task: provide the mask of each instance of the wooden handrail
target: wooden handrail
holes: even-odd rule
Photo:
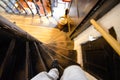
[[[6,31],[15,36],[25,39],[32,41],[34,41],[41,42],[39,41],[35,38],[33,37],[29,34],[17,26],[16,24],[12,23],[6,19],[4,17],[0,16],[0,28],[5,31]]]
[[[108,32],[103,29],[105,28],[103,28],[93,19],[90,20],[91,23],[95,28],[96,29],[100,32],[103,37],[111,46],[118,54],[120,57],[120,43],[113,38]]]

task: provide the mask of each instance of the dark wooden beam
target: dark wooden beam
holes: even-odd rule
[[[44,62],[40,52],[36,43],[35,41],[34,44],[34,45],[37,52],[37,54],[41,63],[42,63],[42,65],[45,71],[47,71],[46,64]]]
[[[61,61],[59,60],[63,60],[64,61],[63,57],[62,56],[58,56],[60,55],[46,45],[40,45],[42,50],[44,51],[44,54],[49,56],[52,61],[56,59],[57,61],[58,59],[59,66],[59,70],[60,76],[61,76],[64,70],[63,66],[61,65]],[[44,55],[43,54],[43,56],[44,56]],[[63,61],[63,63],[64,63],[64,62]]]
[[[46,46],[42,45],[39,44],[40,48],[41,46],[41,50],[42,50],[46,53],[48,54],[45,54],[49,56],[51,60],[54,60],[53,56],[51,56],[49,50],[44,47]]]
[[[30,62],[29,59],[29,51],[30,53],[29,46],[29,42],[27,40],[26,45],[26,56],[25,69],[25,79],[28,80],[29,80],[30,77],[29,76]]]
[[[68,52],[70,51],[66,50],[62,50],[65,52],[59,53],[55,51],[57,50],[53,49],[52,49],[51,45],[50,47],[46,45],[41,45],[41,50],[42,48],[45,52],[46,53],[52,58],[52,60],[59,58],[58,59],[60,58],[65,61],[68,62],[70,62],[74,64],[77,64],[76,61],[73,60],[69,57],[69,53]],[[67,54],[68,54],[68,55],[64,55]]]
[[[113,8],[113,7],[119,3],[120,3],[120,1],[118,0],[100,0],[97,5],[93,8],[83,21],[81,22],[70,36],[71,39],[74,39],[76,37],[82,32],[88,28],[91,24],[90,23],[90,19],[93,18],[96,20],[100,19],[100,18]]]
[[[16,40],[14,39],[12,39],[9,46],[7,51],[6,54],[6,55],[2,64],[0,68],[0,79],[2,75],[2,74],[4,71],[7,64],[8,63],[12,53],[14,49]]]

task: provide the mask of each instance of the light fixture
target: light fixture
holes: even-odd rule
[[[89,35],[89,41],[93,41],[96,40],[96,37],[92,36],[94,35]]]

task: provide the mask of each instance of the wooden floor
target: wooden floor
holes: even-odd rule
[[[73,41],[71,41],[65,32],[58,30],[60,29],[54,28],[57,24],[57,22],[51,17],[48,18],[44,17],[39,18],[39,16],[35,16],[33,17],[29,16],[17,15],[6,14],[2,14],[2,16],[3,16],[12,22],[15,22],[15,24],[28,33],[37,39],[45,44],[51,44],[51,46],[55,46],[63,49],[73,49]],[[54,44],[56,45],[53,45]]]

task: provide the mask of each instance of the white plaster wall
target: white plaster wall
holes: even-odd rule
[[[119,43],[120,41],[120,3],[116,6],[110,11],[100,19],[97,21],[106,31],[109,31],[107,30],[113,26],[116,32],[117,36],[117,39]],[[82,53],[80,44],[87,42],[89,39],[89,35],[91,35],[95,37],[98,37],[102,35],[96,30],[95,30],[93,26],[92,25],[87,29],[74,39],[74,49],[77,50],[77,56],[78,54],[77,58],[77,62],[83,66],[82,57]],[[96,79],[88,73],[86,71],[86,74],[89,80],[98,80]]]
[[[116,32],[117,36],[117,39],[120,43],[120,3],[117,5],[110,11],[106,14],[100,19],[99,18],[98,23],[104,28],[105,28],[106,31],[109,31],[107,30],[113,26]],[[95,37],[98,37],[102,35],[96,30],[95,30],[93,26],[92,25],[87,29],[74,39],[74,43],[75,43],[74,49],[77,50],[78,57],[77,58],[78,63],[82,64],[80,65],[83,66],[82,59],[82,55],[81,48],[80,44],[84,43],[88,41],[89,35],[91,35]]]

